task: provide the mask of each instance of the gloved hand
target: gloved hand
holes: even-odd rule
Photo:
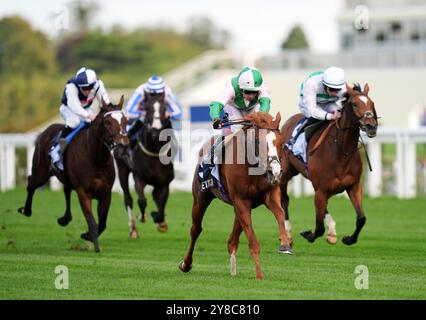
[[[213,128],[216,129],[220,129],[222,128],[222,124],[219,118],[215,118],[213,121]]]
[[[335,120],[340,118],[341,116],[341,112],[342,111],[338,110],[331,113],[328,113],[327,116],[327,120]]]

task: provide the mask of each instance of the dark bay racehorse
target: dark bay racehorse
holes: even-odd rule
[[[110,150],[117,145],[125,145],[129,143],[126,130],[127,121],[121,109],[124,101],[123,95],[118,105],[108,104],[103,103],[99,113],[94,121],[87,127],[78,132],[65,151],[63,159],[64,163],[64,172],[52,168],[51,161],[48,154],[53,140],[64,126],[59,124],[53,124],[40,134],[37,140],[32,165],[32,173],[28,178],[26,205],[17,210],[28,217],[32,214],[32,203],[33,195],[36,189],[47,183],[50,177],[54,175],[63,183],[66,202],[66,210],[64,216],[58,219],[58,223],[62,226],[66,226],[72,219],[70,204],[70,197],[72,189],[77,192],[81,208],[88,224],[88,232],[81,234],[82,238],[94,243],[95,251],[100,252],[98,238],[105,229],[111,198],[111,193],[115,175],[114,165]],[[97,199],[98,225],[92,213],[92,199]]]
[[[347,192],[357,215],[356,228],[352,235],[343,237],[342,242],[348,245],[356,243],[360,232],[365,223],[366,219],[362,205],[362,188],[360,182],[362,170],[362,164],[358,146],[360,135],[360,130],[365,131],[369,138],[375,137],[378,125],[376,111],[373,102],[368,95],[369,87],[367,83],[362,91],[358,84],[353,88],[347,85],[347,99],[343,105],[341,118],[335,121],[326,121],[321,128],[313,134],[307,145],[307,169],[289,150],[285,149],[285,160],[282,164],[284,173],[281,181],[282,205],[286,213],[286,220],[289,216],[288,214],[289,198],[287,192],[287,186],[290,179],[300,173],[306,178],[310,180],[315,191],[316,227],[315,232],[307,231],[301,233],[310,243],[324,234],[324,219],[330,229],[326,240],[331,244],[336,244],[335,223],[327,209],[327,204],[330,197],[343,191]],[[285,141],[288,141],[294,128],[302,117],[302,114],[296,114],[285,123],[281,131]],[[289,220],[285,224],[289,226]]]
[[[224,148],[225,160],[219,167],[220,177],[224,188],[227,192],[227,197],[216,187],[200,192],[200,183],[198,177],[198,165],[195,171],[192,188],[193,196],[191,238],[189,248],[183,260],[179,265],[180,270],[187,273],[192,269],[193,253],[196,241],[202,230],[202,222],[205,211],[214,198],[218,198],[234,207],[235,215],[233,229],[228,240],[228,251],[230,256],[231,270],[231,275],[236,275],[236,254],[239,244],[239,238],[243,229],[248,239],[249,249],[254,261],[256,270],[256,278],[262,279],[263,275],[259,259],[260,247],[253,228],[251,216],[252,209],[264,204],[274,215],[277,221],[281,243],[279,250],[283,253],[291,253],[290,243],[285,231],[284,218],[284,212],[281,204],[279,183],[281,174],[281,168],[280,159],[282,154],[281,147],[282,142],[279,130],[280,114],[278,113],[275,120],[268,114],[260,112],[245,116],[243,120],[249,123],[233,136],[231,143],[226,143]],[[248,161],[249,152],[249,145],[253,145],[257,145],[259,150],[259,165],[264,168],[259,175],[250,175],[250,161]],[[242,149],[238,149],[238,141],[247,141],[247,151],[242,153],[243,161],[239,161]],[[198,156],[203,157],[206,147],[205,145]],[[250,128],[254,130],[254,137],[247,133]],[[254,140],[253,144],[249,140]]]
[[[166,105],[164,99],[164,93],[158,94],[146,93],[144,106],[145,108],[145,118],[143,127],[137,138],[137,144],[132,148],[133,169],[128,167],[118,154],[115,155],[119,175],[119,179],[124,195],[124,203],[128,214],[130,231],[130,238],[138,238],[138,232],[136,228],[136,220],[133,214],[133,200],[130,193],[128,179],[131,171],[134,178],[140,212],[140,222],[146,222],[145,211],[147,203],[144,193],[144,189],[147,184],[153,186],[153,198],[159,210],[151,212],[154,222],[158,224],[158,230],[161,232],[166,232],[168,228],[165,218],[165,209],[169,193],[169,185],[174,178],[174,172],[173,163],[167,160],[173,158],[172,152],[174,153],[170,139],[164,140],[160,137],[161,132],[167,128],[172,133],[172,127],[171,122],[166,113]]]

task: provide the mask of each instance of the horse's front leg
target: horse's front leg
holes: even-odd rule
[[[316,238],[323,236],[324,232],[325,232],[324,223],[324,218],[327,205],[327,202],[328,198],[322,191],[318,190],[315,193],[315,198],[316,220],[316,228],[314,233],[311,232],[313,231],[306,231],[299,233],[310,242],[314,242]]]
[[[98,215],[99,228],[98,233],[98,238],[106,228],[107,219],[108,213],[110,207],[112,194],[110,193],[112,192],[109,192],[106,194],[98,200],[98,205],[97,209]]]
[[[158,231],[163,232],[165,232],[169,229],[165,220],[165,207],[168,199],[169,191],[169,185],[161,185],[159,186],[155,186],[153,190],[153,198],[157,206],[158,210],[157,212],[151,212],[151,216],[153,217],[155,223],[158,223]]]
[[[91,197],[85,192],[80,190],[76,190],[78,195],[81,208],[86,219],[88,225],[89,231],[81,234],[81,238],[85,240],[93,242],[95,248],[95,252],[100,252],[98,241],[98,226],[93,216],[92,212]]]
[[[146,185],[146,183],[135,174],[133,174],[135,182],[135,189],[137,193],[138,197],[138,204],[140,211],[140,216],[139,218],[142,223],[146,223],[145,211],[147,206],[147,202],[144,193],[144,189]]]
[[[360,232],[366,222],[366,218],[364,214],[364,211],[362,207],[362,188],[359,182],[357,184],[346,190],[349,196],[353,206],[355,209],[357,215],[356,228],[354,232],[351,236],[345,236],[342,238],[342,242],[347,245],[351,245],[356,243]]]
[[[235,214],[233,229],[229,237],[228,242],[228,251],[230,255],[230,273],[233,277],[237,274],[236,261],[236,254],[238,249],[239,243],[239,238],[242,231],[243,230],[237,216]]]
[[[283,208],[285,216],[285,227],[286,233],[291,245],[293,244],[293,241],[291,231],[292,229],[289,214],[289,197],[287,191],[287,187],[288,181],[285,181],[285,184],[282,183],[280,186],[281,192],[281,207]]]
[[[68,225],[71,220],[72,220],[71,207],[71,203],[70,199],[72,190],[72,188],[69,184],[65,184],[64,187],[64,191],[66,202],[66,210],[64,215],[57,220],[59,225],[64,226]]]
[[[255,234],[252,223],[251,216],[251,201],[238,199],[234,201],[234,209],[242,228],[247,236],[248,240],[249,249],[254,261],[256,270],[256,279],[263,279],[264,277],[261,267],[259,258],[260,252],[260,246]]]
[[[123,191],[124,199],[124,203],[128,216],[128,223],[130,231],[129,232],[129,236],[131,239],[135,239],[139,237],[139,234],[137,230],[136,224],[136,220],[134,216],[133,209],[133,200],[130,193],[129,188],[129,181],[128,183],[129,178],[130,170],[122,161],[117,159],[116,161],[118,170],[119,181]]]
[[[268,192],[265,196],[265,204],[272,212],[276,218],[279,230],[279,235],[280,243],[279,252],[281,253],[292,254],[291,245],[291,240],[289,239],[284,220],[284,211],[281,205],[281,191],[279,187],[275,187],[271,192]]]

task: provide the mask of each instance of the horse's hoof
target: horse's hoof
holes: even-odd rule
[[[93,242],[93,241],[92,237],[91,237],[89,232],[85,232],[87,233],[82,233],[81,236],[82,239],[88,241]]]
[[[136,230],[132,230],[131,232],[130,230],[129,237],[132,239],[138,239],[139,237],[138,231]]]
[[[27,211],[26,212],[25,207],[20,207],[19,209],[18,207],[18,212],[25,216],[30,217],[32,215],[32,211],[31,210]]]
[[[280,245],[279,249],[279,253],[286,254],[287,254],[291,255],[292,253],[292,249],[290,245]]]
[[[342,242],[347,245],[351,245],[355,243],[356,243],[351,236],[345,236],[342,238]]]
[[[256,279],[259,280],[263,280],[264,278],[264,276],[262,272],[256,274]]]
[[[145,214],[141,214],[139,218],[140,222],[142,223],[146,223],[146,215]]]
[[[311,243],[314,242],[315,238],[314,234],[309,230],[310,231],[305,231],[300,233],[300,235],[304,237],[306,239]]]
[[[332,244],[330,245],[335,245],[337,242],[337,236],[335,235],[327,235],[327,238],[326,239],[327,243]]]
[[[160,213],[156,211],[152,211],[151,213],[151,217],[153,218],[154,223],[159,223],[164,222],[165,217],[164,214],[160,214]]]
[[[186,273],[190,271],[192,269],[192,265],[187,266],[184,261],[181,261],[179,264],[179,268],[182,272]]]
[[[159,232],[164,233],[168,231],[168,227],[167,223],[163,222],[162,222],[158,224],[157,228]]]
[[[64,218],[66,217],[61,217],[57,219],[58,224],[61,226],[67,226],[71,220],[72,219]]]

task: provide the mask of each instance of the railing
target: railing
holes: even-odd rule
[[[369,172],[368,168],[364,167],[365,180],[364,187],[367,194],[372,197],[377,197],[384,194],[384,167],[382,145],[387,144],[392,144],[396,146],[395,157],[393,164],[393,171],[395,184],[394,193],[398,198],[411,198],[417,196],[416,144],[426,144],[426,128],[417,129],[393,128],[379,128],[377,137],[371,139],[364,137],[373,171]],[[16,187],[17,175],[17,148],[25,148],[27,161],[26,168],[26,173],[30,175],[36,134],[0,134],[0,191],[5,191]],[[170,189],[190,191],[195,167],[196,155],[199,145],[194,145],[194,141],[181,141],[181,161],[175,161],[175,178]],[[296,198],[313,192],[310,182],[299,176],[292,180],[290,190]],[[120,191],[117,178],[112,190]],[[59,188],[56,178],[52,184],[52,188]],[[426,169],[424,173],[426,178]]]

